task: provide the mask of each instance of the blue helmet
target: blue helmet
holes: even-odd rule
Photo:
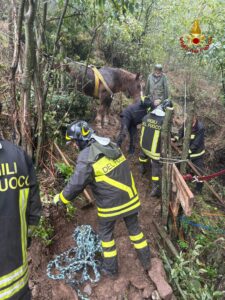
[[[91,138],[94,131],[88,124],[86,121],[76,121],[67,126],[66,135],[66,140],[69,141],[73,140],[78,141],[89,141]]]

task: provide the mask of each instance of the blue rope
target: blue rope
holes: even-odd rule
[[[205,230],[212,231],[214,231],[219,234],[225,234],[225,231],[223,229],[217,228],[202,224],[198,223],[196,223],[190,220],[185,216],[181,216],[180,218],[181,222],[186,223],[184,224],[188,224],[195,227],[201,228]]]
[[[66,280],[66,282],[74,288],[79,286],[89,279],[91,283],[97,283],[100,279],[100,274],[98,270],[100,263],[95,257],[97,253],[98,254],[102,252],[102,249],[98,235],[93,231],[90,225],[81,225],[74,230],[73,237],[78,247],[74,247],[59,255],[53,260],[48,263],[47,270],[47,274],[49,278],[56,280]],[[83,296],[79,289],[77,287],[78,296],[83,300],[88,300],[87,296]],[[89,274],[92,268],[94,274],[92,278]],[[79,271],[79,279],[76,279],[76,276]],[[83,274],[80,277],[80,272]]]

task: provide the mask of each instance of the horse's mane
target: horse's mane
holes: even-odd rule
[[[124,69],[120,68],[112,68],[115,70],[119,73],[120,77],[123,81],[124,78],[125,80],[130,79],[134,79],[136,78],[136,74],[128,71]]]

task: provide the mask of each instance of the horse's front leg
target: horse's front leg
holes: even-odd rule
[[[101,103],[99,108],[97,108],[97,114],[95,119],[95,123],[97,128],[102,128],[102,124],[104,111],[104,108],[102,104]]]
[[[109,116],[111,103],[112,101],[112,97],[108,96],[107,97],[105,100],[103,105],[104,105],[103,123],[104,125],[108,125],[110,124],[110,120]]]

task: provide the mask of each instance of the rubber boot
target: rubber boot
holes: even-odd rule
[[[152,185],[152,189],[150,195],[150,197],[160,197],[161,195],[160,186],[158,182],[156,183],[155,181]]]
[[[141,176],[142,175],[144,175],[145,174],[147,170],[146,165],[146,163],[140,163],[139,168]]]
[[[202,191],[204,183],[202,182],[196,182],[196,185],[195,190],[196,194],[202,194]]]
[[[146,271],[150,270],[151,266],[151,260],[150,251],[150,247],[148,246],[144,248],[139,250],[135,250],[137,251],[137,255],[141,263],[141,264],[145,271]]]
[[[131,145],[129,147],[128,154],[129,154],[133,155],[135,152],[135,146]]]

